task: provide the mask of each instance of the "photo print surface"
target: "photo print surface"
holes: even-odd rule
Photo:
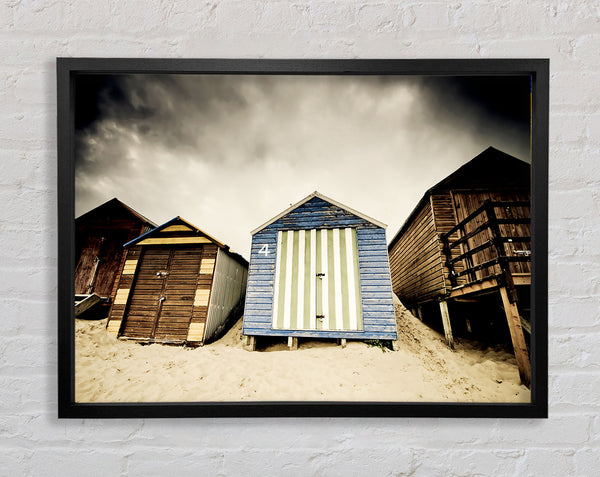
[[[333,402],[440,402],[531,403],[530,325],[531,247],[531,76],[481,76],[172,74],[88,74],[75,77],[74,179],[75,183],[75,401],[82,403],[322,401]]]

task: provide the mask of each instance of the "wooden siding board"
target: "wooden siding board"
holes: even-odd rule
[[[399,270],[406,271],[402,275],[398,277],[397,282],[399,285],[410,281],[416,274],[411,272],[418,266],[425,274],[433,263],[439,264],[439,252],[438,254],[439,247],[432,243],[431,245],[423,249],[417,254],[413,255],[410,259],[400,263],[395,263],[391,270]]]
[[[399,257],[401,258],[410,253],[411,248],[416,248],[420,244],[427,243],[435,237],[435,229],[432,225],[432,219],[431,212],[427,210],[428,214],[424,215],[422,220],[411,225],[406,231],[401,239],[405,244],[408,243],[414,246],[408,249],[405,246],[396,248]]]
[[[412,302],[431,297],[432,294],[444,294],[444,280],[440,262],[440,249],[431,204],[425,202],[417,213],[413,221],[406,229],[403,234],[393,245],[390,250],[390,268],[392,275],[392,283],[394,291],[400,299],[406,302]],[[429,284],[426,288],[419,290],[419,284]]]
[[[426,234],[428,235],[423,235],[421,239],[413,241],[409,247],[405,245],[405,249],[399,248],[404,244],[400,244],[393,255],[390,258],[390,266],[393,267],[399,266],[414,257],[416,251],[426,251],[435,255],[435,250],[438,246],[436,242],[437,237],[433,229]]]
[[[414,283],[411,287],[405,290],[405,295],[403,299],[409,302],[415,301],[419,301],[421,299],[419,297],[421,293],[425,294],[429,294],[435,292],[439,293],[442,283],[439,277],[434,277],[426,281],[422,281]]]
[[[193,317],[193,296],[195,292],[199,266],[202,255],[202,247],[192,246],[143,248],[144,252],[139,256],[137,272],[133,277],[132,290],[123,319],[122,336],[126,338],[144,339],[150,341],[179,343],[185,340],[189,324]],[[168,271],[169,275],[162,277],[156,276],[157,270]],[[165,296],[166,300],[159,306],[158,296]]]

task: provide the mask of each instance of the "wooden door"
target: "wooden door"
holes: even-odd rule
[[[197,285],[202,254],[202,247],[187,248],[179,247],[172,250],[166,276],[162,279],[164,283],[161,296],[159,310],[153,337],[154,341],[181,342],[186,340],[191,319]]]
[[[75,294],[86,294],[95,293],[102,297],[109,297],[113,288],[123,252],[123,244],[128,240],[128,231],[107,229],[95,229],[82,247],[75,273]]]
[[[148,247],[143,250],[130,299],[122,335],[129,338],[166,342],[182,342],[186,339],[191,318],[202,253],[202,247],[178,247],[174,248]]]
[[[351,228],[335,229],[291,230],[278,232],[276,271],[272,325],[273,329],[306,330],[351,330],[355,331],[363,329],[356,231]]]
[[[109,297],[112,291],[123,253],[123,246],[128,240],[128,232],[121,230],[109,230],[105,235],[106,239],[101,248],[99,255],[99,263],[93,289],[94,292],[103,297]]]
[[[98,235],[87,236],[86,243],[81,246],[81,251],[75,271],[75,294],[89,294],[93,292],[93,283],[97,274],[99,263],[98,258],[101,254],[103,244],[106,240],[104,236]]]

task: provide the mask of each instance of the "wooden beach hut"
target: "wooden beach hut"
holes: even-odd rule
[[[117,199],[114,198],[75,219],[76,234],[75,239],[76,254],[75,259],[76,266],[74,275],[75,299],[75,315],[79,316],[98,303],[109,303],[115,295],[115,280],[122,264],[123,252],[123,244],[148,231],[157,225]]]
[[[230,250],[228,246],[181,218],[176,217],[124,245],[125,251],[125,261],[118,280],[116,295],[111,309],[107,326],[108,331],[122,339],[135,340],[146,343],[187,344],[193,346],[201,345],[219,336],[236,312],[240,313],[246,287],[248,264],[244,258]]]
[[[255,349],[257,336],[272,336],[287,337],[290,349],[297,348],[298,337],[315,338],[337,338],[344,347],[347,339],[397,340],[397,335],[384,224],[319,193],[314,192],[253,231],[247,296],[245,302],[243,334],[250,349]]]
[[[529,385],[530,377],[530,364],[523,328],[528,329],[528,322],[522,315],[528,303],[531,280],[530,183],[530,164],[490,147],[428,190],[388,246],[393,288],[400,300],[418,316],[422,318],[424,309],[437,302],[447,342],[453,348],[453,337],[449,305],[458,307],[460,303],[476,303],[493,294],[501,299],[522,381]],[[519,299],[523,300],[523,306],[519,307]]]

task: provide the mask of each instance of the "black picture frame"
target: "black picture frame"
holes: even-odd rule
[[[58,206],[58,418],[171,418],[194,417],[441,417],[544,418],[548,416],[547,301],[548,213],[548,132],[549,110],[549,59],[446,59],[376,60],[289,60],[209,59],[70,58],[57,58]],[[224,74],[403,75],[532,75],[532,212],[531,357],[531,403],[522,404],[502,403],[306,402],[203,402],[169,403],[75,403],[75,368],[74,337],[73,280],[75,240],[74,208],[75,200],[74,173],[74,121],[75,101],[74,78],[78,75],[119,73],[186,74]]]

